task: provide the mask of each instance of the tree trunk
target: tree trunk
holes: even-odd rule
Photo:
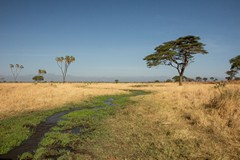
[[[183,75],[179,75],[179,86],[182,86]]]
[[[187,65],[187,58],[186,60],[185,58],[184,63],[180,71],[179,72],[179,86],[180,86],[184,85],[182,84],[183,80],[183,77],[186,65]]]

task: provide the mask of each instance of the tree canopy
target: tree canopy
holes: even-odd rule
[[[38,72],[39,75],[42,75],[47,73],[46,70],[42,69],[39,69]]]
[[[44,77],[40,75],[36,75],[38,76],[34,76],[32,79],[37,82],[43,81],[44,79]]]
[[[199,76],[198,75],[195,79],[197,80],[195,81],[201,82],[202,80],[203,79]]]
[[[182,80],[184,72],[188,64],[194,61],[194,55],[199,53],[203,54],[207,54],[208,53],[204,48],[205,44],[204,44],[200,42],[199,43],[200,37],[189,35],[190,36],[181,37],[175,40],[169,41],[162,44],[155,48],[155,52],[154,53],[147,56],[143,59],[147,62],[147,66],[151,68],[160,65],[167,65],[177,69],[177,70],[179,74],[179,85],[182,85]]]
[[[209,78],[205,77],[202,79],[206,82],[208,79]]]
[[[225,78],[228,80],[233,80],[237,73],[237,71],[235,70],[228,70],[230,71],[226,71],[226,74],[229,76]]]
[[[23,65],[19,64],[14,64],[16,65],[10,64],[9,65],[10,69],[12,73],[15,83],[16,82],[19,75],[21,71],[24,67]]]
[[[229,60],[229,61],[231,65],[231,66],[230,70],[226,71],[226,73],[228,76],[229,77],[224,77],[228,80],[234,80],[232,79],[236,78],[236,74],[238,74],[238,70],[240,70],[240,55],[239,55],[235,57]]]
[[[231,65],[231,70],[236,70],[234,71],[240,70],[240,55],[237,56],[233,58],[229,60],[231,61],[229,61]]]

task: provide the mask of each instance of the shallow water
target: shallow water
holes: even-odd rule
[[[26,140],[19,146],[16,147],[12,150],[5,154],[1,155],[0,156],[0,160],[17,160],[19,155],[21,155],[26,152],[30,152],[30,153],[34,154],[34,153],[38,147],[38,145],[44,136],[45,133],[49,132],[51,128],[57,125],[58,121],[59,121],[63,118],[61,117],[71,112],[79,110],[85,109],[87,108],[75,108],[73,109],[72,109],[56,113],[46,119],[46,121],[42,122],[34,129],[34,133]],[[78,134],[80,133],[82,128],[80,127],[79,127],[72,129],[70,132],[74,134]],[[110,98],[104,102],[106,104],[110,106],[114,106],[113,103],[114,98]],[[103,106],[98,106],[91,109],[103,108]]]
[[[2,155],[0,155],[0,160],[7,159],[11,159],[13,160],[18,159],[18,155],[20,155],[26,152],[34,153],[34,152],[37,148],[39,143],[43,137],[45,133],[47,133],[52,127],[56,126],[59,120],[61,120],[61,118],[62,116],[74,111],[78,110],[80,109],[72,109],[70,110],[64,111],[56,113],[46,119],[46,121],[39,124],[36,128],[33,134],[19,146],[15,147],[14,149],[10,151],[6,154]]]

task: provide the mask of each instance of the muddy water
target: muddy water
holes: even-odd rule
[[[36,150],[38,146],[39,143],[43,137],[45,133],[46,133],[53,127],[57,125],[58,121],[60,121],[62,117],[63,116],[69,113],[78,110],[85,109],[87,108],[80,108],[82,109],[76,108],[56,113],[46,119],[46,121],[39,124],[36,128],[32,136],[31,136],[19,146],[10,151],[6,154],[2,155],[0,155],[0,160],[17,160],[19,155],[23,154],[25,152],[29,152],[33,154]],[[114,99],[110,98],[104,102],[106,104],[110,106],[114,106],[113,104],[113,100]],[[76,133],[75,134],[80,132],[81,128],[77,128],[74,130],[70,132],[74,133]],[[102,108],[104,106],[98,106],[92,109]]]
[[[106,104],[110,106],[114,106],[113,101],[115,100],[112,98],[110,98],[104,102]]]

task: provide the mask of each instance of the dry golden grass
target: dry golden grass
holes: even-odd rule
[[[238,159],[240,155],[240,134],[239,125],[240,127],[239,117],[240,97],[239,92],[240,86],[236,84],[229,84],[223,89],[231,92],[233,95],[219,98],[220,94],[218,90],[214,88],[215,84],[186,84],[180,88],[177,84],[170,83],[168,84],[152,84],[138,85],[137,89],[152,90],[152,94],[134,97],[133,99],[136,103],[125,108],[114,117],[106,121],[106,129],[110,131],[112,135],[95,143],[102,144],[103,151],[98,148],[94,152],[103,155],[103,158],[115,157],[117,159],[205,159]],[[225,104],[217,108],[210,109],[206,106],[212,105],[212,99],[216,98],[219,104]],[[228,125],[230,117],[232,125]],[[136,88],[136,85],[131,85],[132,88]],[[237,89],[239,91],[233,91]]]
[[[123,91],[125,85],[119,85],[107,83],[100,83],[102,84],[96,83],[92,84],[82,83],[64,83],[66,84],[58,83],[40,83],[36,84],[30,83],[0,83],[0,119],[20,114],[21,113],[34,111],[39,110],[45,110],[63,106],[64,104],[71,103],[80,102],[94,96],[112,94],[127,93]]]

